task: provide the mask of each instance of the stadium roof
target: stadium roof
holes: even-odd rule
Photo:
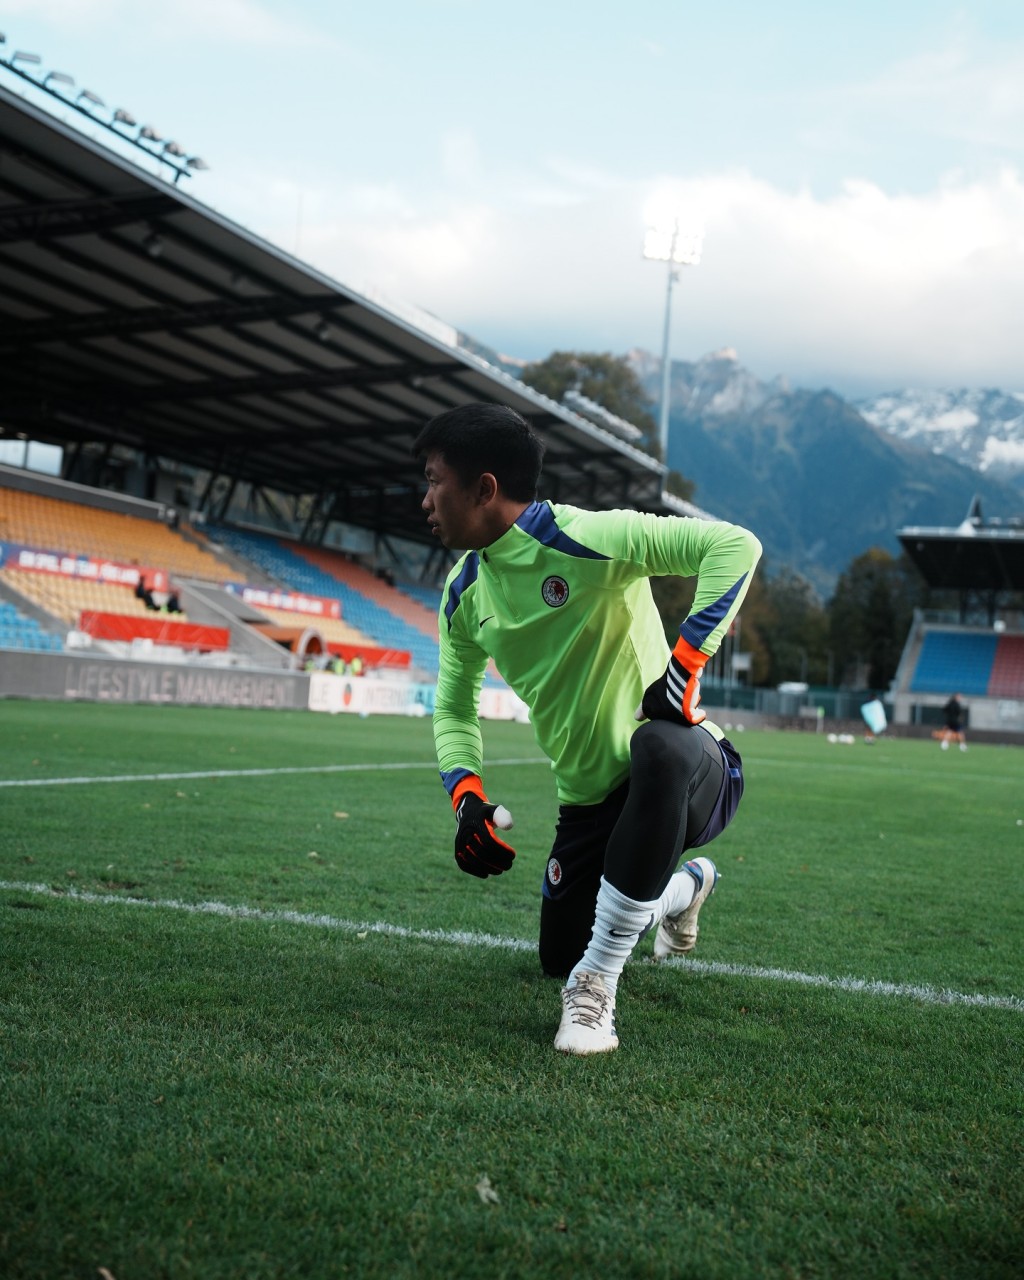
[[[420,510],[421,468],[409,455],[411,441],[426,419],[446,408],[475,401],[507,402],[531,421],[546,443],[544,495],[590,507],[621,505],[650,510],[693,510],[662,491],[664,470],[657,462],[608,430],[536,393],[460,346],[455,330],[408,321],[304,264],[0,86],[0,358],[5,368],[0,432],[65,446],[68,477],[83,446],[122,447],[200,468],[219,481],[219,498],[240,482],[288,495],[312,495],[311,537],[332,519],[425,541],[429,536]],[[216,517],[212,482],[203,497]]]
[[[901,544],[930,587],[937,590],[956,590],[964,592],[999,592],[1024,591],[1024,521],[1016,519],[985,522],[979,499],[975,498],[963,523],[955,528],[904,527],[898,534]]]

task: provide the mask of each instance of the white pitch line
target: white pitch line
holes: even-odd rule
[[[326,914],[303,913],[289,910],[269,910],[212,901],[191,903],[175,900],[156,900],[123,897],[115,894],[99,894],[75,889],[57,890],[48,884],[0,881],[0,891],[16,892],[98,905],[117,905],[178,911],[190,914],[330,929],[353,934],[374,934],[467,947],[479,947],[516,952],[535,951],[536,942],[489,934],[435,929],[420,930],[383,922],[356,922]],[[784,969],[681,959],[657,962],[707,975],[751,978],[875,996],[903,998],[927,1004],[1000,1009],[1024,1015],[1024,998],[964,993],[930,986],[801,973]]]
[[[60,778],[16,779],[0,779],[0,788],[31,787],[196,780],[220,778],[253,777],[306,774],[322,774],[429,769],[436,772],[436,765],[423,761],[408,762],[390,762],[282,767],[100,776],[79,776]],[[485,762],[487,766],[549,764],[547,757],[492,759]]]

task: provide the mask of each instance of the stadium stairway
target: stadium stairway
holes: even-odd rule
[[[435,627],[433,638],[403,617],[404,606],[415,607],[412,602],[403,601],[398,592],[367,572],[367,577],[384,592],[391,592],[400,605],[394,610],[379,603],[381,596],[372,600],[360,590],[305,557],[312,550],[268,534],[218,525],[207,527],[208,536],[251,561],[286,587],[312,595],[341,600],[343,620],[382,647],[409,650],[413,666],[433,677],[438,670],[438,653]]]

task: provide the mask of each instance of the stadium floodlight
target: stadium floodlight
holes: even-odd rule
[[[70,74],[52,70],[42,73],[42,55],[24,50],[17,50],[0,58],[0,67],[6,69],[87,118],[92,126],[98,125],[138,148],[173,170],[175,184],[183,176],[188,177],[195,171],[206,170],[209,166],[197,156],[191,155],[178,142],[166,140],[151,124],[139,125],[133,114],[121,107],[113,108],[109,120],[96,114],[97,109],[106,107],[104,99],[92,91],[84,88],[75,93],[76,81]],[[0,47],[8,44],[6,33],[0,31]],[[129,135],[128,130],[137,131]]]
[[[659,416],[659,440],[662,462],[668,466],[669,415],[671,383],[670,340],[672,289],[679,277],[679,267],[698,265],[701,259],[703,244],[703,230],[695,228],[682,229],[679,217],[675,215],[648,226],[644,239],[643,254],[644,259],[667,262],[667,283],[663,335]]]

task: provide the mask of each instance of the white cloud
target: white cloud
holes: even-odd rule
[[[701,266],[684,269],[673,299],[673,353],[688,360],[727,345],[761,378],[783,373],[795,382],[863,394],[900,386],[993,385],[1017,389],[1024,337],[1024,179],[1008,168],[985,182],[952,175],[924,195],[892,194],[875,183],[850,179],[837,194],[823,199],[807,189],[786,190],[741,171],[709,174],[674,186],[682,212],[702,211],[706,232]],[[417,305],[508,353],[537,359],[557,347],[625,351],[636,345],[660,351],[666,269],[641,258],[645,203],[659,182],[591,181],[566,166],[553,176],[545,166],[530,175],[487,172],[486,158],[470,199],[461,180],[429,190],[397,183],[346,185],[303,193],[300,253],[317,267],[357,288],[371,286]],[[294,184],[268,182],[253,224],[291,251],[295,246],[297,190]]]

